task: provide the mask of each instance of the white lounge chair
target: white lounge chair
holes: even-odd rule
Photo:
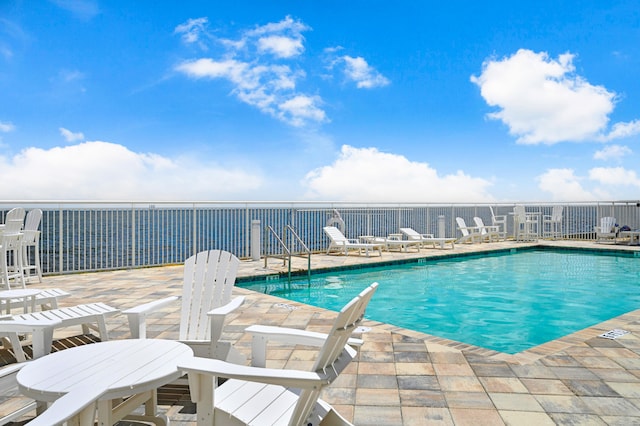
[[[330,254],[332,251],[337,250],[343,254],[348,255],[349,250],[357,250],[360,254],[363,250],[368,257],[370,253],[368,252],[377,250],[380,256],[382,255],[383,244],[377,243],[365,243],[358,240],[346,238],[342,232],[337,228],[333,226],[327,226],[322,228],[331,241],[327,250],[327,254]]]
[[[387,251],[396,249],[403,252],[407,252],[409,247],[413,247],[419,252],[422,243],[418,241],[397,239],[388,237],[371,237],[360,237],[367,243],[382,244]]]
[[[42,311],[58,308],[58,299],[69,296],[71,294],[59,288],[55,288],[53,289],[42,289],[35,297],[35,305],[40,307]],[[11,309],[23,307],[25,302],[23,298],[15,298],[17,299],[0,300],[0,312],[4,312]],[[8,302],[9,306],[6,306]]]
[[[400,228],[400,231],[407,236],[408,239],[412,241],[418,241],[422,244],[431,244],[435,248],[437,243],[441,248],[445,248],[445,244],[451,244],[451,248],[455,248],[456,238],[442,238],[436,237],[432,234],[421,234],[416,231],[412,228]]]
[[[232,364],[217,360],[195,358],[178,366],[188,372],[191,397],[197,406],[198,423],[204,425],[287,425],[291,426],[310,425],[351,425],[327,403],[318,398],[322,388],[331,384],[356,356],[358,352],[349,345],[362,343],[350,337],[362,320],[367,306],[378,285],[374,282],[345,306],[338,315],[331,331],[327,334],[275,327],[251,326],[246,331],[253,334],[253,366],[245,366]],[[265,368],[267,343],[271,340],[282,343],[321,347],[310,371]],[[214,389],[215,377],[228,378],[222,385]]]
[[[498,241],[501,235],[500,233],[499,226],[495,225],[484,225],[482,218],[478,217],[473,217],[476,226],[479,230],[482,240],[488,240],[489,242]]]
[[[482,236],[478,227],[468,227],[464,219],[460,217],[456,217],[456,222],[459,229],[462,235],[457,241],[459,243],[469,242],[469,241],[473,243],[482,241]]]
[[[180,331],[178,340],[189,345],[197,356],[228,360],[234,362],[243,362],[245,357],[228,343],[221,340],[225,317],[241,306],[244,301],[242,296],[231,299],[239,263],[239,259],[230,252],[218,250],[211,250],[198,253],[185,260],[181,309]],[[146,316],[176,301],[178,297],[169,297],[122,311],[127,315],[131,332],[133,338],[146,338]]]
[[[600,226],[594,226],[594,230],[596,234],[596,243],[603,241],[609,241],[613,240],[614,244],[617,242],[618,232],[617,222],[615,217],[602,217],[600,221]]]

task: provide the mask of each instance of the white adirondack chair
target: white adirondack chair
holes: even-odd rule
[[[237,365],[218,360],[195,358],[178,366],[188,373],[191,396],[197,407],[198,425],[287,425],[291,426],[308,425],[351,425],[328,404],[318,398],[322,388],[331,384],[356,356],[357,352],[351,345],[363,343],[358,339],[349,339],[362,320],[365,310],[378,284],[374,283],[349,302],[339,313],[330,332],[325,334],[295,329],[261,326],[251,326],[246,330],[253,334],[253,366]],[[321,347],[311,371],[265,368],[266,347],[269,340],[294,344],[307,345]],[[222,385],[214,389],[215,377],[229,378]]]
[[[482,218],[476,216],[473,219],[476,226],[479,230],[481,236],[481,240],[487,239],[489,242],[498,241],[501,235],[500,233],[500,229],[498,225],[485,225]]]
[[[27,214],[25,219],[21,244],[23,249],[22,256],[22,267],[27,280],[30,278],[32,270],[39,282],[42,282],[42,273],[40,259],[39,240],[40,242],[40,232],[39,228],[43,213],[41,209],[32,209]]]
[[[0,277],[5,290],[11,289],[11,281],[14,285],[18,284],[21,288],[25,288],[25,283],[22,266],[22,248],[21,244],[23,235],[21,231],[23,224],[22,220],[13,219],[6,222],[0,231]]]
[[[243,295],[231,300],[232,291],[235,281],[239,263],[239,259],[231,253],[219,250],[211,250],[198,253],[185,260],[179,340],[189,345],[197,356],[220,359],[236,362],[244,362],[245,357],[228,343],[221,340],[225,317],[241,306],[244,301]],[[169,297],[122,311],[127,315],[131,332],[133,338],[146,338],[146,316],[176,301],[178,297]]]
[[[469,241],[473,243],[482,241],[482,236],[478,227],[471,227],[467,226],[463,218],[459,217],[456,217],[457,226],[460,231],[462,235],[457,241],[459,243],[463,243]]]
[[[11,424],[21,417],[31,412],[35,413],[37,404],[34,400],[21,395],[16,379],[17,372],[26,364],[21,363],[19,364],[11,364],[0,369],[0,393],[2,401],[0,404],[0,426]]]

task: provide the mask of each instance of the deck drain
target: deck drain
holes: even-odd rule
[[[289,310],[289,311],[296,310],[299,308],[297,307],[289,304],[283,303],[278,303],[274,305],[275,307],[282,308]]]
[[[614,329],[600,335],[598,336],[604,338],[611,339],[615,339],[619,337],[629,333],[630,332],[625,330],[619,329]]]

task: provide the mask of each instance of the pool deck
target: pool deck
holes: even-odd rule
[[[621,425],[640,424],[640,309],[516,355],[504,354],[368,320],[363,324],[371,329],[362,335],[364,343],[357,358],[333,384],[323,392],[322,397],[356,425],[549,425],[558,424]],[[164,267],[46,277],[37,288],[63,288],[72,294],[61,300],[61,306],[100,301],[124,309],[169,295],[180,295],[183,266]],[[335,316],[333,312],[235,287],[234,294],[246,296],[246,302],[225,326],[225,338],[234,341],[236,347],[249,356],[251,339],[242,332],[250,324],[278,325],[317,331],[328,331]],[[383,252],[383,256],[333,255],[316,254],[311,258],[312,270],[399,261],[410,259],[541,245],[598,249],[640,250],[637,246],[542,240],[536,243],[517,243],[512,241],[478,244],[457,244],[455,249],[424,248],[418,253]],[[306,348],[278,348],[269,353],[268,367],[310,368],[314,352]],[[179,323],[179,303],[149,318],[148,337],[177,338]],[[241,261],[239,277],[272,275],[285,272],[282,260],[270,259],[268,268],[264,269],[264,261]],[[161,405],[174,425],[195,425],[195,417],[184,404]],[[119,315],[107,320],[112,339],[130,337],[125,316]],[[598,337],[601,333],[618,328],[631,332],[614,340]],[[294,258],[293,271],[306,270],[307,259]],[[56,330],[55,338],[78,334],[79,329]]]

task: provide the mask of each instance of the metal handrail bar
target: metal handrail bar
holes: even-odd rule
[[[291,225],[285,225],[285,231],[288,230],[295,239],[302,247],[304,251],[304,255],[303,253],[298,254],[294,251],[290,256],[296,256],[302,258],[307,258],[307,271],[309,278],[311,275],[311,251],[304,242],[299,236]],[[285,238],[287,233],[285,232]],[[289,260],[290,263],[290,257]]]
[[[278,259],[283,258],[283,267],[289,260],[289,276],[291,271],[291,253],[287,246],[280,237],[270,225],[267,225],[265,229],[269,233],[271,233],[278,243],[280,247],[286,252],[282,254],[268,254],[272,251],[267,249],[266,245],[268,244],[265,238],[265,250],[263,250],[264,254],[264,267],[267,268],[267,262],[269,257]]]

